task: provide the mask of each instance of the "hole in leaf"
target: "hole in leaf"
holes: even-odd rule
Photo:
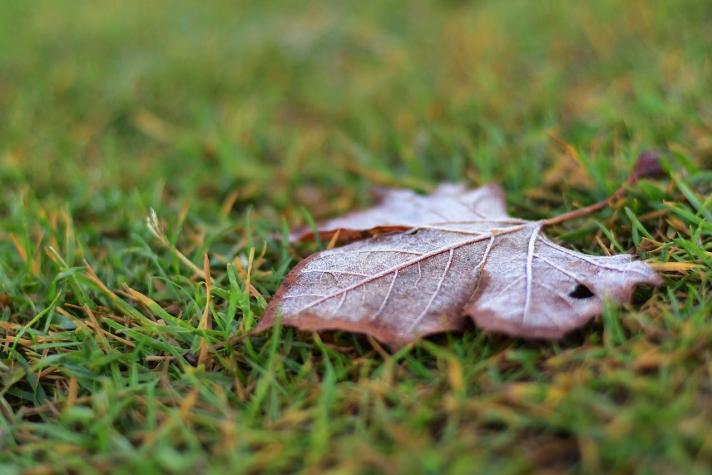
[[[571,297],[577,299],[586,299],[591,298],[595,295],[586,285],[580,284],[568,295]]]
[[[655,289],[653,286],[645,285],[639,285],[635,287],[632,297],[632,303],[635,305],[641,305],[650,299]]]

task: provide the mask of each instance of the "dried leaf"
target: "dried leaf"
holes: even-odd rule
[[[390,190],[381,204],[372,209],[333,220],[319,227],[323,237],[331,236],[338,231],[351,236],[367,231],[408,230],[381,235],[313,255],[302,262],[290,273],[270,304],[257,330],[261,331],[273,325],[279,316],[284,324],[307,330],[344,330],[367,334],[392,346],[401,346],[429,334],[461,329],[469,316],[482,329],[520,337],[555,339],[580,326],[601,312],[604,301],[629,302],[635,286],[641,284],[659,285],[662,279],[648,266],[628,255],[592,256],[560,247],[542,234],[545,225],[562,222],[559,217],[544,221],[527,221],[508,217],[502,191],[494,185],[470,191],[456,185],[442,185],[430,196],[421,196],[407,190]],[[572,212],[563,216],[579,217],[582,213]],[[308,233],[294,236],[304,240]],[[586,209],[601,209],[596,205]]]
[[[345,242],[371,235],[387,232],[402,231],[421,226],[435,226],[445,223],[453,225],[460,221],[470,222],[474,219],[501,218],[516,223],[521,222],[507,216],[502,189],[495,185],[490,185],[474,190],[466,190],[464,186],[452,184],[441,184],[430,196],[422,196],[410,190],[400,189],[388,189],[381,192],[379,205],[371,209],[354,213],[322,223],[319,227],[318,231],[322,240],[328,241],[338,232],[338,242]],[[289,235],[292,242],[309,240],[315,237],[310,229],[300,229]]]

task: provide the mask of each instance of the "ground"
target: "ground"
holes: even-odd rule
[[[710,473],[712,464],[712,171],[712,11],[707,0],[558,2],[546,1],[214,2],[128,0],[120,2],[4,0],[0,26],[0,473],[354,473]],[[477,331],[432,337],[393,353],[369,339],[346,333],[309,334],[283,328],[261,336],[249,336],[286,272],[318,245],[289,245],[285,238],[288,228],[371,204],[374,187],[399,186],[426,192],[443,180],[475,186],[494,181],[505,187],[512,215],[540,219],[600,200],[621,183],[638,154],[650,148],[665,151],[668,179],[640,182],[610,210],[548,230],[556,241],[589,253],[632,252],[653,265],[666,279],[661,289],[640,289],[634,305],[608,308],[600,319],[558,342],[530,342]]]

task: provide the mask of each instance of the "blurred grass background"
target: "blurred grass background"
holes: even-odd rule
[[[711,199],[712,113],[712,8],[707,0],[562,2],[558,1],[254,2],[3,0],[0,21],[0,473],[270,473],[304,470],[309,473],[710,473],[712,454]],[[313,248],[292,248],[281,237],[288,227],[368,205],[373,186],[404,186],[426,191],[442,180],[479,184],[498,180],[507,190],[512,213],[537,219],[598,200],[616,188],[641,150],[668,150],[672,175],[668,181],[639,184],[616,209],[557,230],[552,237],[592,253],[631,251],[647,259],[669,278],[644,304],[609,311],[590,327],[555,344],[529,343],[477,332],[436,337],[390,356],[365,338],[346,334],[308,335],[285,329],[273,335],[245,338],[290,266]],[[151,208],[162,219],[158,239],[145,226]],[[199,326],[206,307],[213,319],[212,329]],[[204,270],[213,277],[208,300]]]

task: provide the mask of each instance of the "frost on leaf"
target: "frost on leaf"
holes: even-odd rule
[[[494,218],[509,219],[512,223],[520,221],[507,217],[503,191],[496,185],[490,185],[474,190],[467,190],[462,185],[442,184],[431,195],[423,196],[407,189],[389,189],[382,192],[380,204],[372,209],[356,212],[322,223],[317,230],[322,239],[329,240],[338,232],[338,241],[343,242],[385,232],[401,231],[420,226],[441,226],[456,229],[459,222],[472,223],[473,220],[490,220]],[[307,240],[313,237],[312,231],[306,227],[291,233],[290,238],[293,242]]]
[[[306,330],[343,330],[364,333],[393,346],[400,346],[429,334],[461,329],[469,317],[482,329],[527,338],[555,339],[584,324],[601,311],[604,300],[629,303],[634,286],[641,284],[659,285],[661,279],[649,266],[629,255],[604,257],[587,255],[558,246],[541,232],[546,222],[524,221],[507,216],[503,193],[494,185],[470,191],[453,185],[443,185],[430,196],[420,196],[406,190],[392,190],[378,207],[325,223],[318,231],[325,237],[339,230],[356,233],[374,229],[401,229],[313,255],[293,269],[271,302],[257,330],[269,328],[280,316],[284,324]]]

